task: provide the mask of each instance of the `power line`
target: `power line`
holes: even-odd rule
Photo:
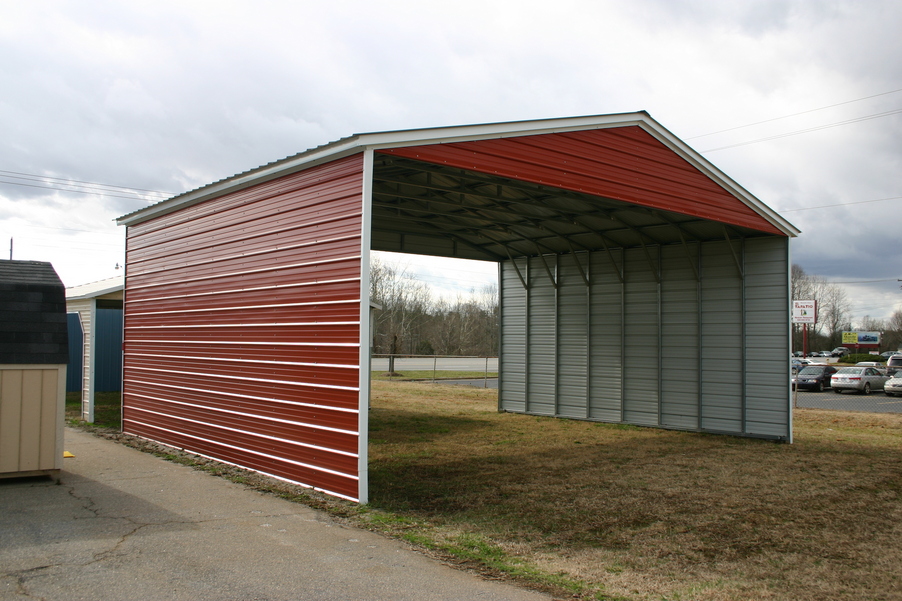
[[[104,231],[81,229],[56,227],[42,226],[38,226],[30,224],[22,224],[15,227],[25,227],[35,229],[44,229],[58,231],[64,231],[88,233],[96,235],[111,235],[122,236],[122,231],[118,228],[114,231],[110,231],[104,232]]]
[[[877,202],[902,199],[902,196],[897,196],[895,197],[890,197],[860,201],[856,201],[811,207],[797,208],[794,209],[778,210],[779,213],[802,211],[819,209],[854,205]]]
[[[867,283],[888,282],[892,281],[893,282],[900,281],[896,278],[889,278],[887,279],[867,280],[839,282],[831,281],[828,283],[835,284],[860,284]]]
[[[131,200],[146,200],[148,199],[134,196],[126,196],[107,193],[101,190],[89,191],[91,190],[80,190],[51,186],[43,186],[32,184],[28,184],[17,182],[11,182],[3,180],[0,180],[0,184],[14,185],[37,188],[85,194],[92,194],[94,195],[101,194],[107,197],[115,198],[119,198]]]
[[[0,170],[0,184],[12,185],[84,194],[102,195],[106,197],[131,200],[156,201],[163,200],[173,194],[168,192],[137,188],[131,188],[123,186],[63,178],[5,170]],[[9,181],[12,180],[25,180],[23,181]]]
[[[834,123],[776,135],[710,149],[705,150],[700,152],[707,153],[752,144],[764,141],[768,141],[821,130],[839,126],[878,118],[892,115],[902,113],[902,108],[882,113],[871,115]]]
[[[686,138],[686,140],[691,140],[718,134],[745,128],[806,114],[857,102],[891,94],[902,92],[902,88],[891,91],[877,94],[821,107],[807,110],[791,114],[764,120],[749,124],[729,128],[706,134]]]
[[[33,181],[56,180],[56,182],[66,184],[76,183],[94,187],[101,187],[115,189],[128,192],[135,191],[148,192],[161,195],[170,196],[174,193],[170,192],[130,187],[80,180],[76,180],[69,178],[64,178],[4,170],[0,170],[0,174],[21,179],[28,179]]]

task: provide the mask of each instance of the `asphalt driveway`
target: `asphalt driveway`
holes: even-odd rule
[[[143,599],[166,600],[393,600],[448,600],[547,601],[550,597],[455,570],[380,535],[341,525],[326,514],[67,427],[65,448],[76,456],[65,460],[59,486],[48,478],[0,480],[0,600],[40,599],[65,601]]]

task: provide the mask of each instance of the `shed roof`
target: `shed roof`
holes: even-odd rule
[[[47,262],[0,260],[0,364],[68,364],[68,336],[64,289],[63,285],[51,264]]]
[[[356,134],[173,197],[119,218],[119,225],[133,225],[229,193],[365,150],[374,150],[373,187],[373,249],[493,260],[547,253],[676,243],[757,235],[796,236],[800,231],[650,117],[646,112],[628,113]]]
[[[88,299],[111,295],[116,295],[117,298],[122,298],[121,294],[124,288],[124,276],[121,275],[110,278],[77,286],[66,288],[65,293],[67,301]]]

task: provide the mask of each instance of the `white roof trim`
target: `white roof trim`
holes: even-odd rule
[[[641,112],[469,125],[358,134],[304,152],[174,197],[117,219],[117,224],[129,226],[232,192],[369,149],[379,149],[481,140],[617,127],[639,126],[701,171],[788,236],[797,236],[800,231],[657,122],[647,112]]]
[[[90,299],[121,291],[124,289],[124,276],[115,276],[115,277],[87,284],[66,288],[66,301]]]

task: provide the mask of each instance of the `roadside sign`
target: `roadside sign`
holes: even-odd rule
[[[792,300],[792,323],[814,324],[817,320],[817,300]]]

